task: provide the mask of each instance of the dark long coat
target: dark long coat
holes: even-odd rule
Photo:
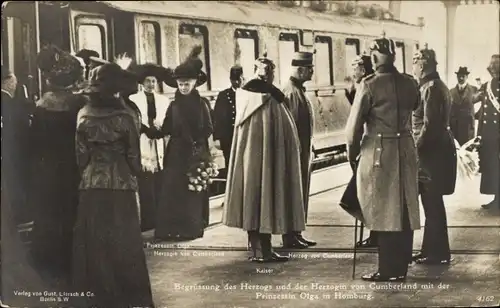
[[[285,103],[291,113],[297,128],[300,145],[300,153],[302,180],[305,217],[307,222],[308,205],[312,165],[312,138],[314,130],[314,114],[311,103],[306,96],[304,87],[299,81],[292,77],[288,81],[284,87],[283,92],[286,98]]]
[[[164,169],[162,173],[162,184],[163,188],[161,197],[163,201],[158,206],[156,217],[155,237],[162,239],[195,239],[203,236],[204,228],[208,226],[209,218],[209,199],[207,191],[193,192],[188,189],[189,181],[187,174],[192,162],[193,149],[195,145],[199,151],[208,152],[208,139],[212,133],[213,129],[208,101],[199,95],[198,91],[194,90],[189,95],[185,96],[177,92],[167,111],[161,131],[156,134],[155,138],[161,138],[165,136],[171,136],[164,157]]]
[[[2,158],[2,186],[9,190],[9,195],[14,217],[16,223],[24,223],[31,221],[32,217],[28,201],[29,176],[30,144],[30,118],[34,108],[34,104],[32,106],[26,102],[13,97],[2,89],[1,100],[1,112],[2,126],[1,130]]]
[[[461,145],[473,138],[475,133],[475,125],[473,99],[478,90],[477,88],[471,85],[466,85],[464,89],[460,90],[458,85],[450,90],[452,101],[450,120],[450,127],[454,137],[459,143]]]
[[[449,128],[449,120],[451,105],[451,98],[450,93],[444,82],[440,79],[439,74],[435,72],[424,77],[420,82],[420,94],[421,99],[419,107],[415,111],[413,115],[413,129],[419,157],[419,176],[423,185],[432,185],[445,196],[453,193],[455,189],[457,161],[456,150],[454,143],[452,134]]]
[[[500,186],[500,113],[500,107],[498,102],[499,98],[499,81],[492,80],[481,87],[482,96],[481,94],[481,105],[479,113],[478,135],[482,137],[481,145],[479,153],[480,163],[481,181],[480,192],[484,194],[499,194]]]
[[[75,135],[77,114],[86,101],[83,96],[62,90],[62,91],[46,92],[38,102],[33,116],[31,145],[32,149],[31,186],[30,202],[35,214],[33,233],[33,252],[44,267],[59,268],[69,274],[72,245],[72,232],[75,220],[78,201],[78,186],[80,179],[75,156]]]
[[[376,72],[362,80],[358,89],[346,126],[347,144],[349,159],[352,163],[359,156],[359,163],[357,169],[357,191],[366,227],[375,231],[402,231],[403,206],[407,206],[411,230],[420,229],[420,222],[417,186],[417,155],[414,142],[411,133],[411,112],[418,106],[419,95],[416,83],[410,76],[399,73],[393,66],[388,67],[380,66]]]

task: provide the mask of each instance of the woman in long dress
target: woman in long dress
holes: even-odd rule
[[[206,74],[201,71],[202,63],[197,57],[201,51],[201,47],[196,46],[186,60],[174,69],[174,78],[166,78],[167,85],[177,88],[174,99],[169,106],[165,119],[160,131],[151,130],[146,133],[155,138],[162,138],[168,135],[170,139],[164,158],[164,171],[162,177],[162,202],[158,207],[156,214],[155,238],[159,240],[189,240],[202,237],[209,220],[209,200],[207,191],[190,191],[188,187],[190,183],[187,175],[193,163],[193,153],[209,153],[208,139],[213,131],[209,103],[205,98],[201,97],[196,87],[206,82]]]
[[[76,139],[77,162],[81,173],[80,196],[74,233],[73,268],[73,279],[75,290],[80,292],[89,291],[94,296],[79,298],[83,301],[75,304],[76,306],[105,308],[142,307],[153,307],[152,294],[137,212],[136,193],[138,187],[137,178],[141,170],[140,163],[139,133],[133,116],[117,95],[123,88],[122,76],[126,73],[115,63],[105,64],[97,69],[95,77],[88,90],[89,102],[78,114]]]
[[[73,93],[73,86],[83,78],[83,69],[80,63],[76,58],[54,46],[49,46],[38,53],[38,64],[47,82],[49,89],[36,104],[31,127],[31,149],[32,157],[31,176],[32,180],[30,197],[31,205],[35,212],[32,242],[32,249],[33,255],[40,268],[50,276],[46,278],[62,282],[69,279],[72,245],[72,233],[78,201],[78,191],[79,175],[75,155],[75,133],[77,113],[85,102],[84,97]]]
[[[156,209],[161,202],[161,172],[163,169],[163,161],[164,153],[168,140],[167,138],[155,139],[151,139],[145,134],[141,134],[140,139],[142,171],[139,180],[139,191],[141,222],[141,229],[144,231],[149,230],[154,228]],[[166,96],[156,93],[156,88],[163,78],[168,75],[169,70],[158,65],[149,63],[137,66],[133,69],[139,76],[139,82],[143,85],[143,90],[128,97],[137,107],[140,113],[141,122],[146,128],[153,127],[160,127],[164,121],[167,110],[170,102]]]

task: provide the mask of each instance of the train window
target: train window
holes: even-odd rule
[[[78,50],[86,49],[93,50],[99,53],[102,58],[106,59],[105,46],[105,33],[104,29],[101,25],[93,24],[85,24],[83,23],[78,25],[77,36]]]
[[[237,29],[235,32],[235,62],[240,64],[243,69],[243,74],[245,79],[249,80],[253,74],[255,60],[258,56],[259,47],[258,44],[258,34],[256,30]]]
[[[139,56],[139,60],[141,64],[146,63],[153,63],[157,64],[161,62],[160,57],[161,52],[160,51],[161,42],[160,37],[160,28],[158,24],[159,23],[147,21],[143,21],[140,25],[140,33]]]
[[[295,52],[297,52],[299,48],[299,42],[298,35],[294,33],[281,33],[279,37],[279,77],[282,84],[290,77],[291,69],[291,62],[293,58]]]
[[[187,57],[194,46],[198,45],[202,45],[202,51],[199,57],[203,64],[203,70],[207,75],[207,82],[203,85],[199,87],[199,90],[206,91],[210,89],[211,82],[210,77],[209,56],[208,31],[206,27],[197,25],[192,25],[184,24],[179,26],[179,56],[181,63]]]
[[[404,73],[405,71],[405,47],[403,42],[396,42],[395,45],[396,45],[396,49],[395,66],[398,70],[399,72]]]
[[[326,86],[333,85],[333,73],[332,50],[332,41],[330,37],[322,36],[316,36],[315,41],[315,48],[316,52],[314,57],[315,61],[315,78],[317,86]]]
[[[350,75],[350,71],[351,65],[354,60],[360,53],[360,43],[359,39],[346,38],[345,43],[345,61],[346,75],[348,76]]]

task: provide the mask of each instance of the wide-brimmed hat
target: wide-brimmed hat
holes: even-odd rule
[[[185,60],[173,70],[172,76],[166,76],[164,81],[169,87],[177,88],[177,79],[196,79],[196,87],[203,85],[207,80],[208,78],[205,72],[202,71],[203,64],[199,56],[202,50],[202,45],[195,45]]]
[[[494,72],[498,73],[500,70],[500,56],[499,54],[495,54],[491,56],[490,62],[487,68],[488,72],[492,73]]]
[[[48,78],[51,83],[58,86],[67,87],[73,85],[83,77],[84,68],[79,60],[68,52],[62,50],[54,45],[47,45],[38,53],[36,61],[39,68],[46,78]]]
[[[87,66],[90,64],[91,60],[91,58],[99,58],[100,56],[98,52],[94,50],[84,49],[81,50],[74,55],[81,58],[82,58],[84,62]]]
[[[457,75],[468,75],[471,73],[469,72],[467,67],[459,67],[458,71],[454,73]]]
[[[152,76],[156,78],[158,82],[161,82],[168,78],[172,78],[173,73],[173,69],[163,67],[163,66],[152,63],[145,63],[147,64],[138,65],[134,67],[133,71],[137,74],[139,78],[139,82],[142,83],[147,77]]]
[[[114,93],[123,91],[132,82],[138,80],[138,76],[132,72],[122,69],[117,63],[107,63],[93,69],[92,72],[88,87],[82,92],[86,93],[107,92]]]

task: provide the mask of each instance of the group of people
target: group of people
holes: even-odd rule
[[[173,70],[150,64],[131,66],[108,62],[99,58],[97,53],[87,50],[72,55],[52,45],[43,48],[38,55],[37,62],[48,90],[34,106],[28,103],[16,101],[17,80],[14,73],[2,66],[2,146],[2,198],[2,228],[9,228],[9,236],[17,237],[17,224],[30,220],[34,221],[29,252],[24,254],[27,264],[31,264],[42,281],[36,288],[43,291],[54,290],[91,292],[92,296],[78,297],[76,305],[103,307],[154,307],[141,230],[155,228],[155,238],[162,240],[194,239],[202,236],[208,223],[208,194],[206,190],[193,192],[189,188],[188,170],[199,159],[194,153],[209,153],[208,140],[213,130],[210,105],[195,88],[207,81],[199,55],[202,47],[196,46],[183,62]],[[175,98],[171,101],[153,91],[160,81],[176,89]],[[22,253],[4,246],[8,241],[2,240],[3,256]],[[1,261],[15,263],[15,258],[5,258]],[[139,84],[143,85],[143,91],[138,92]],[[30,215],[21,215],[27,208]],[[12,297],[12,291],[3,297]]]
[[[14,74],[2,67],[2,145],[2,178],[2,223],[7,210],[9,221],[20,220],[19,209],[31,206],[34,222],[31,255],[36,263],[78,290],[91,290],[96,296],[86,298],[86,304],[102,307],[154,306],[140,231],[155,229],[155,238],[162,240],[187,240],[202,237],[208,222],[208,191],[191,191],[188,172],[200,153],[209,153],[208,138],[213,134],[224,154],[227,170],[223,224],[248,231],[252,262],[284,262],[288,257],[274,252],[271,243],[271,234],[281,234],[284,248],[306,248],[317,244],[301,236],[306,227],[313,147],[314,113],[303,84],[313,76],[313,52],[297,52],[291,62],[292,72],[282,91],[273,85],[276,65],[265,54],[256,60],[254,78],[243,82],[241,66],[230,69],[231,87],[219,93],[214,110],[195,88],[207,81],[199,56],[202,47],[196,47],[175,70],[149,64],[130,67],[107,62],[94,52],[84,51],[75,56],[49,45],[38,55],[38,64],[49,89],[30,111],[29,104],[13,102],[17,81]],[[465,101],[481,102],[478,133],[481,137],[481,193],[496,195],[488,207],[498,206],[500,159],[498,84],[500,60],[495,54],[488,69],[493,79],[477,90],[463,84],[468,71],[461,68],[457,73],[459,84],[451,93],[438,75],[435,52],[426,47],[414,55],[413,76],[398,72],[394,65],[396,55],[394,41],[384,37],[373,41],[369,56],[358,57],[353,64],[356,86],[345,91],[352,106],[346,127],[348,157],[357,176],[357,191],[366,227],[372,231],[369,239],[357,244],[361,246],[378,246],[380,268],[362,279],[373,281],[404,281],[411,260],[423,264],[449,264],[451,260],[443,195],[454,193],[456,169],[455,137],[461,144],[471,138],[470,110],[461,104]],[[422,198],[426,221],[421,253],[412,257],[413,231],[420,228],[418,195]],[[154,92],[161,83],[177,89],[171,102]],[[75,92],[75,87],[88,78],[84,91]],[[144,89],[137,93],[138,82]],[[460,120],[465,113],[468,121]]]
[[[358,84],[354,91],[346,91],[346,95],[353,104],[346,128],[348,140],[348,157],[356,173],[357,192],[366,227],[371,230],[370,238],[356,244],[362,247],[379,247],[379,268],[375,273],[363,276],[366,281],[400,281],[406,278],[409,263],[448,265],[451,261],[445,206],[442,196],[452,194],[455,189],[457,156],[454,139],[462,144],[474,138],[474,103],[481,102],[481,107],[478,112],[479,124],[477,135],[481,137],[480,152],[481,193],[494,195],[494,199],[482,208],[499,207],[498,195],[500,190],[500,127],[498,95],[500,60],[498,55],[493,55],[488,70],[493,78],[476,93],[474,87],[465,85],[467,68],[460,68],[457,72],[458,86],[450,91],[438,75],[435,51],[425,47],[413,56],[413,76],[398,73],[393,64],[395,57],[394,41],[384,38],[374,41],[370,49],[370,57],[361,57],[356,60]],[[420,228],[419,207],[418,198],[420,194],[426,219],[421,252],[412,257],[413,231]],[[375,68],[374,74],[363,76],[362,72],[371,70],[369,60]]]

